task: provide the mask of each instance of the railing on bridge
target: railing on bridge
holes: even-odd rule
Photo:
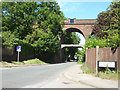
[[[61,44],[61,48],[71,47],[84,48],[84,45],[82,44]]]

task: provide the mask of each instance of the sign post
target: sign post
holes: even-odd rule
[[[18,57],[17,58],[17,62],[19,62],[19,52],[21,52],[21,46],[17,46]]]
[[[19,51],[18,54],[17,62],[19,62]]]

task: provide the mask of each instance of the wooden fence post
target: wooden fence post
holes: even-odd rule
[[[85,56],[86,54],[85,60],[87,66],[87,56],[88,58],[87,53],[88,48],[86,48],[86,53]]]
[[[96,75],[98,72],[98,54],[99,46],[96,46]]]

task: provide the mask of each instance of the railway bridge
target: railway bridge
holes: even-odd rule
[[[63,30],[67,30],[66,31],[68,34],[72,32],[78,32],[84,36],[84,37],[86,41],[87,35],[93,34],[92,33],[93,27],[96,21],[96,19],[78,19],[80,20],[73,18],[75,19],[70,19],[70,18],[67,20],[65,20]],[[60,59],[63,60],[64,60],[64,48],[69,47],[70,47],[84,48],[84,45],[80,44],[75,45],[73,44],[66,44],[62,43],[64,42],[64,37],[61,37],[60,40],[61,40],[60,47],[61,45],[60,55]]]

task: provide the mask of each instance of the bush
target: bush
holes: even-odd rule
[[[103,38],[95,37],[94,35],[90,35],[92,36],[89,36],[89,39],[88,37],[85,45],[85,48],[89,48],[87,49],[92,48],[96,48],[96,46],[97,46],[101,47],[99,48],[110,47],[109,42],[108,44],[107,39]]]

